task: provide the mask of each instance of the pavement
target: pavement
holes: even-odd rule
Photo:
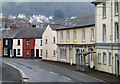
[[[19,71],[12,67],[4,63],[2,63],[2,84],[22,84],[22,78],[19,72]]]
[[[120,77],[116,77],[116,76],[108,73],[102,72],[97,70],[89,69],[85,72],[79,71],[76,70],[76,65],[72,65],[71,67],[71,65],[67,63],[55,62],[51,61],[39,60],[39,62],[46,63],[52,65],[53,65],[66,69],[76,72],[81,73],[87,76],[97,79],[105,81],[108,83],[119,83],[120,84]]]
[[[42,61],[38,59],[31,59],[15,58],[5,58],[1,59],[5,62],[6,62],[20,69],[24,74],[25,75],[29,78],[26,82],[29,83],[34,84],[39,83],[37,84],[41,83],[40,84],[45,82],[53,84],[56,83],[64,84],[66,83],[71,84],[69,83],[74,84],[79,84],[91,82],[91,83],[95,82],[93,83],[104,83],[105,81],[91,77],[92,76],[83,75],[85,74],[81,73],[64,68],[56,65],[58,63],[50,62]],[[69,64],[68,67],[70,67]],[[63,65],[65,65],[64,63]],[[52,64],[53,63],[55,64]]]

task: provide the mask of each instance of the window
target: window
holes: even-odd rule
[[[69,39],[69,30],[67,30],[66,33],[66,40],[68,43]]]
[[[29,49],[26,49],[26,55],[29,55]]]
[[[60,55],[59,59],[62,60],[66,61],[67,57],[67,53],[66,55],[67,51],[66,48],[60,48]]]
[[[101,53],[98,53],[98,63],[101,64]]]
[[[73,30],[73,41],[76,41],[76,30]]]
[[[111,53],[109,51],[109,64],[111,67]]]
[[[82,41],[85,41],[85,29],[82,29]]]
[[[18,45],[20,45],[20,40],[18,40]]]
[[[45,44],[47,44],[47,38],[45,38]]]
[[[48,55],[48,50],[46,50],[46,58]]]
[[[40,40],[40,46],[42,46],[42,40]]]
[[[5,40],[5,45],[8,45],[8,40]]]
[[[60,31],[60,41],[63,42],[63,31]]]
[[[103,64],[106,65],[107,57],[106,59],[106,54],[107,53],[103,52]]]
[[[114,4],[115,10],[115,15],[118,15],[118,0],[115,0]]]
[[[53,50],[53,55],[55,58],[56,54],[56,50]]]
[[[94,41],[94,28],[91,28],[91,36],[90,34],[91,41]]]
[[[115,22],[115,41],[118,41],[119,39],[119,31],[118,22]]]
[[[103,18],[106,18],[106,3],[103,3]]]
[[[41,50],[41,57],[42,55],[42,48]]]
[[[26,45],[29,45],[29,40],[27,40],[26,43]]]
[[[106,41],[106,26],[107,25],[103,24],[103,41]]]
[[[20,55],[20,49],[18,49],[18,51],[17,55]]]
[[[4,55],[8,55],[8,49],[6,48],[4,48]]]
[[[55,44],[55,37],[53,37],[53,44]]]

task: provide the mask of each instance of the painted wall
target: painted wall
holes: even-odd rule
[[[23,41],[23,51],[22,54],[23,52],[23,57],[31,57],[31,49],[35,49],[35,39],[25,39],[21,40]],[[26,55],[26,49],[29,49],[29,55]],[[26,41],[29,40],[29,45],[26,45]],[[35,53],[34,54],[35,56]]]
[[[14,55],[14,49],[16,49],[16,57],[22,57],[23,55],[23,51],[22,53],[23,48],[21,47],[23,47],[23,43],[22,39],[13,39],[13,57]],[[20,55],[18,55],[18,49],[20,49]],[[20,40],[20,45],[18,45],[18,40]]]
[[[48,25],[44,32],[42,36],[42,44],[43,54],[43,58],[41,59],[48,60],[57,61],[57,44],[56,46],[57,40],[57,32],[51,29],[52,28]],[[55,37],[56,42],[54,45],[53,42],[53,37]],[[56,55],[54,57],[53,53],[53,49],[54,50],[56,51]],[[48,50],[48,56],[46,56],[46,50]],[[46,45],[45,40],[47,37],[47,43]]]
[[[39,57],[43,57],[41,55],[41,48],[42,50],[41,41],[43,39],[35,39],[35,58],[36,56],[36,49],[39,49]]]

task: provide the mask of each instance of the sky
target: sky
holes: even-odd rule
[[[0,1],[5,2],[90,2],[94,0],[0,0]]]

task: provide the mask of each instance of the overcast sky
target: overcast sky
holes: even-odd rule
[[[0,0],[3,2],[90,2],[94,0],[92,0]]]

